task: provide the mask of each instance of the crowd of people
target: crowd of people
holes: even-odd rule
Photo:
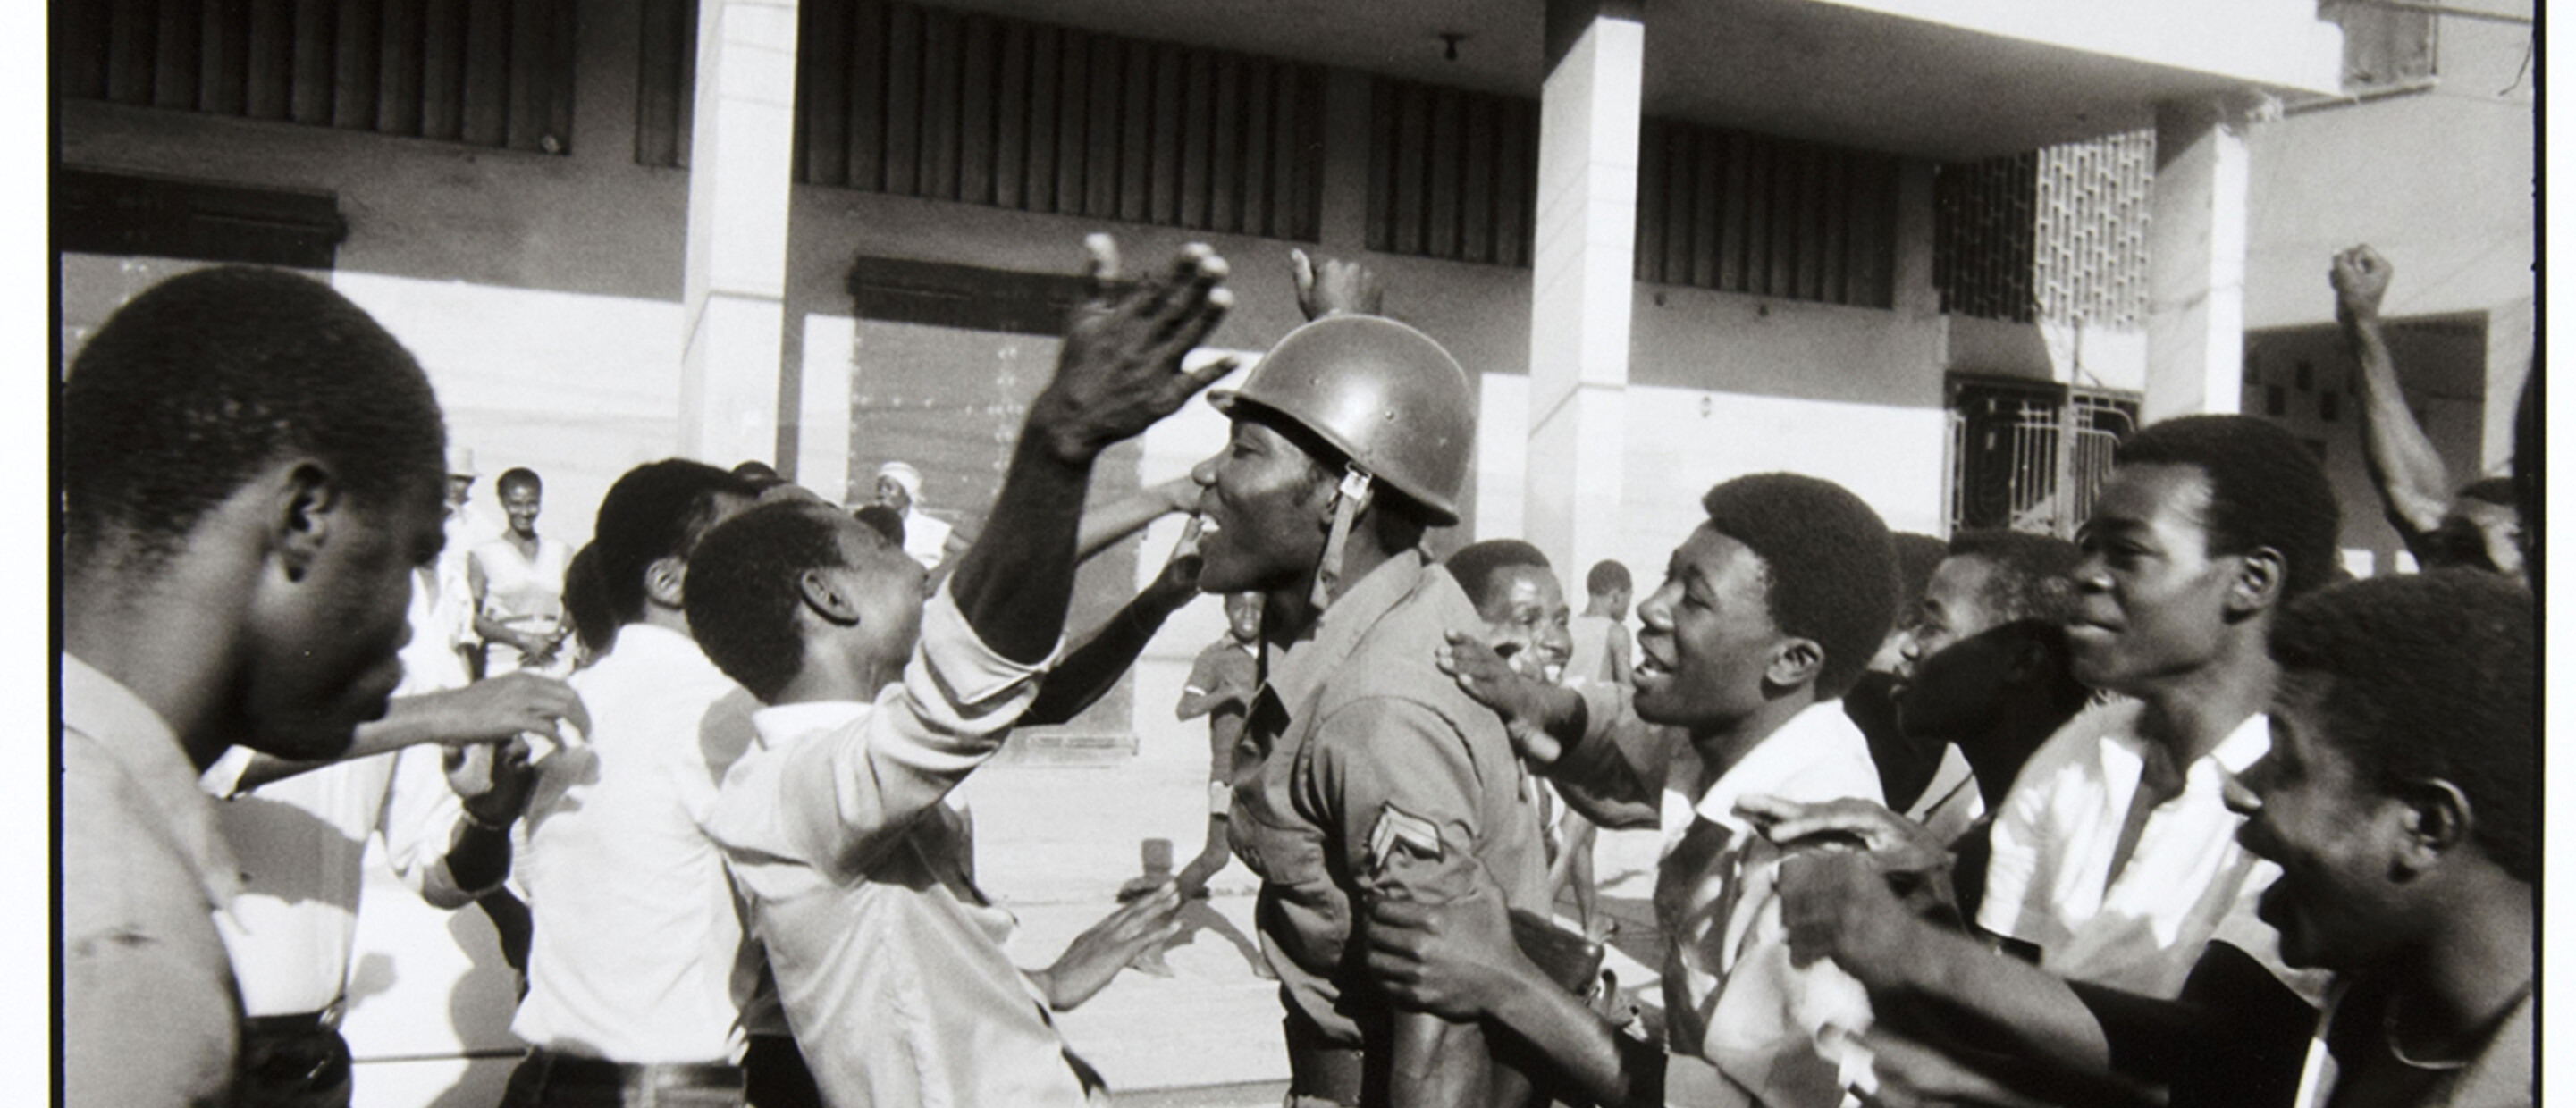
[[[427,902],[490,913],[522,985],[505,1106],[1080,1105],[1111,1095],[1056,1025],[1131,965],[1152,968],[1230,859],[1257,875],[1258,971],[1278,982],[1291,1105],[2501,1105],[2533,1101],[2539,479],[2528,383],[2513,479],[2456,489],[2404,407],[2376,311],[2392,268],[2363,247],[2333,261],[2384,506],[2426,572],[2351,581],[2338,566],[2339,504],[2314,454],[2274,423],[2224,414],[2167,419],[2128,436],[2075,539],[2001,531],[1905,537],[1843,486],[1799,473],[1748,473],[1710,487],[1651,592],[1615,561],[1589,567],[1579,616],[1542,550],[1504,537],[1433,557],[1425,537],[1458,522],[1478,410],[1467,373],[1435,339],[1385,315],[1373,275],[1346,260],[1294,258],[1302,324],[1212,402],[1231,424],[1226,445],[1184,478],[1085,509],[1102,453],[1167,418],[1237,366],[1183,361],[1233,306],[1226,261],[1197,245],[1135,282],[1094,235],[1090,287],[972,538],[921,511],[922,473],[893,461],[854,512],[752,463],[648,462],[615,480],[580,551],[538,533],[543,481],[522,467],[494,479],[502,526],[470,509],[475,459],[449,443],[427,376],[394,337],[329,287],[282,271],[216,267],[164,281],[117,311],[82,348],[61,388],[60,1091],[72,1106],[349,1104],[352,1065],[338,1030],[367,838]],[[1222,596],[1227,631],[1196,660],[1176,714],[1210,721],[1206,843],[1179,873],[1152,871],[1042,970],[1005,955],[1015,920],[976,883],[971,818],[953,794],[1018,728],[1067,721],[1115,686],[1171,615],[1203,592]],[[1590,860],[1595,827],[1658,834],[1650,936],[1661,974],[1647,998],[1617,988]],[[1080,561],[1170,513],[1190,516],[1184,539],[1143,590],[1099,627],[1066,626]]]

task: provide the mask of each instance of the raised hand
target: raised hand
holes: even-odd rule
[[[2367,245],[2359,245],[2338,253],[2331,263],[2330,282],[2337,295],[2338,316],[2349,319],[2375,319],[2394,274],[2394,265]]]
[[[1165,275],[1141,282],[1121,295],[1113,292],[1117,263],[1114,244],[1103,234],[1085,240],[1091,253],[1092,301],[1075,313],[1060,353],[1054,379],[1032,404],[1027,429],[1061,462],[1086,466],[1102,449],[1141,432],[1234,368],[1232,359],[1215,359],[1194,371],[1182,369],[1183,358],[1216,326],[1233,304],[1233,294],[1222,285],[1228,266],[1206,246],[1194,243],[1182,249]]]
[[[1372,271],[1357,262],[1326,257],[1318,266],[1303,250],[1292,248],[1290,257],[1300,310],[1309,321],[1338,313],[1382,315],[1383,294]]]

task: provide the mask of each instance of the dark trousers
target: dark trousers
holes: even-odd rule
[[[316,1014],[258,1017],[245,1020],[242,1031],[236,1102],[242,1108],[347,1108],[352,1097],[350,1052],[341,1034]]]

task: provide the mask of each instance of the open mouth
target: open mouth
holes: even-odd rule
[[[1650,652],[1641,649],[1633,669],[1634,676],[1641,681],[1657,681],[1671,677],[1674,671],[1670,664],[1660,659]]]

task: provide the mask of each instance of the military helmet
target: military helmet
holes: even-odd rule
[[[1239,390],[1211,393],[1210,403],[1231,416],[1240,403],[1251,403],[1295,422],[1345,454],[1356,468],[1427,508],[1431,524],[1446,525],[1458,522],[1457,497],[1472,459],[1475,427],[1474,399],[1465,371],[1437,342],[1410,326],[1383,317],[1337,314],[1308,323],[1285,336],[1257,363]]]

